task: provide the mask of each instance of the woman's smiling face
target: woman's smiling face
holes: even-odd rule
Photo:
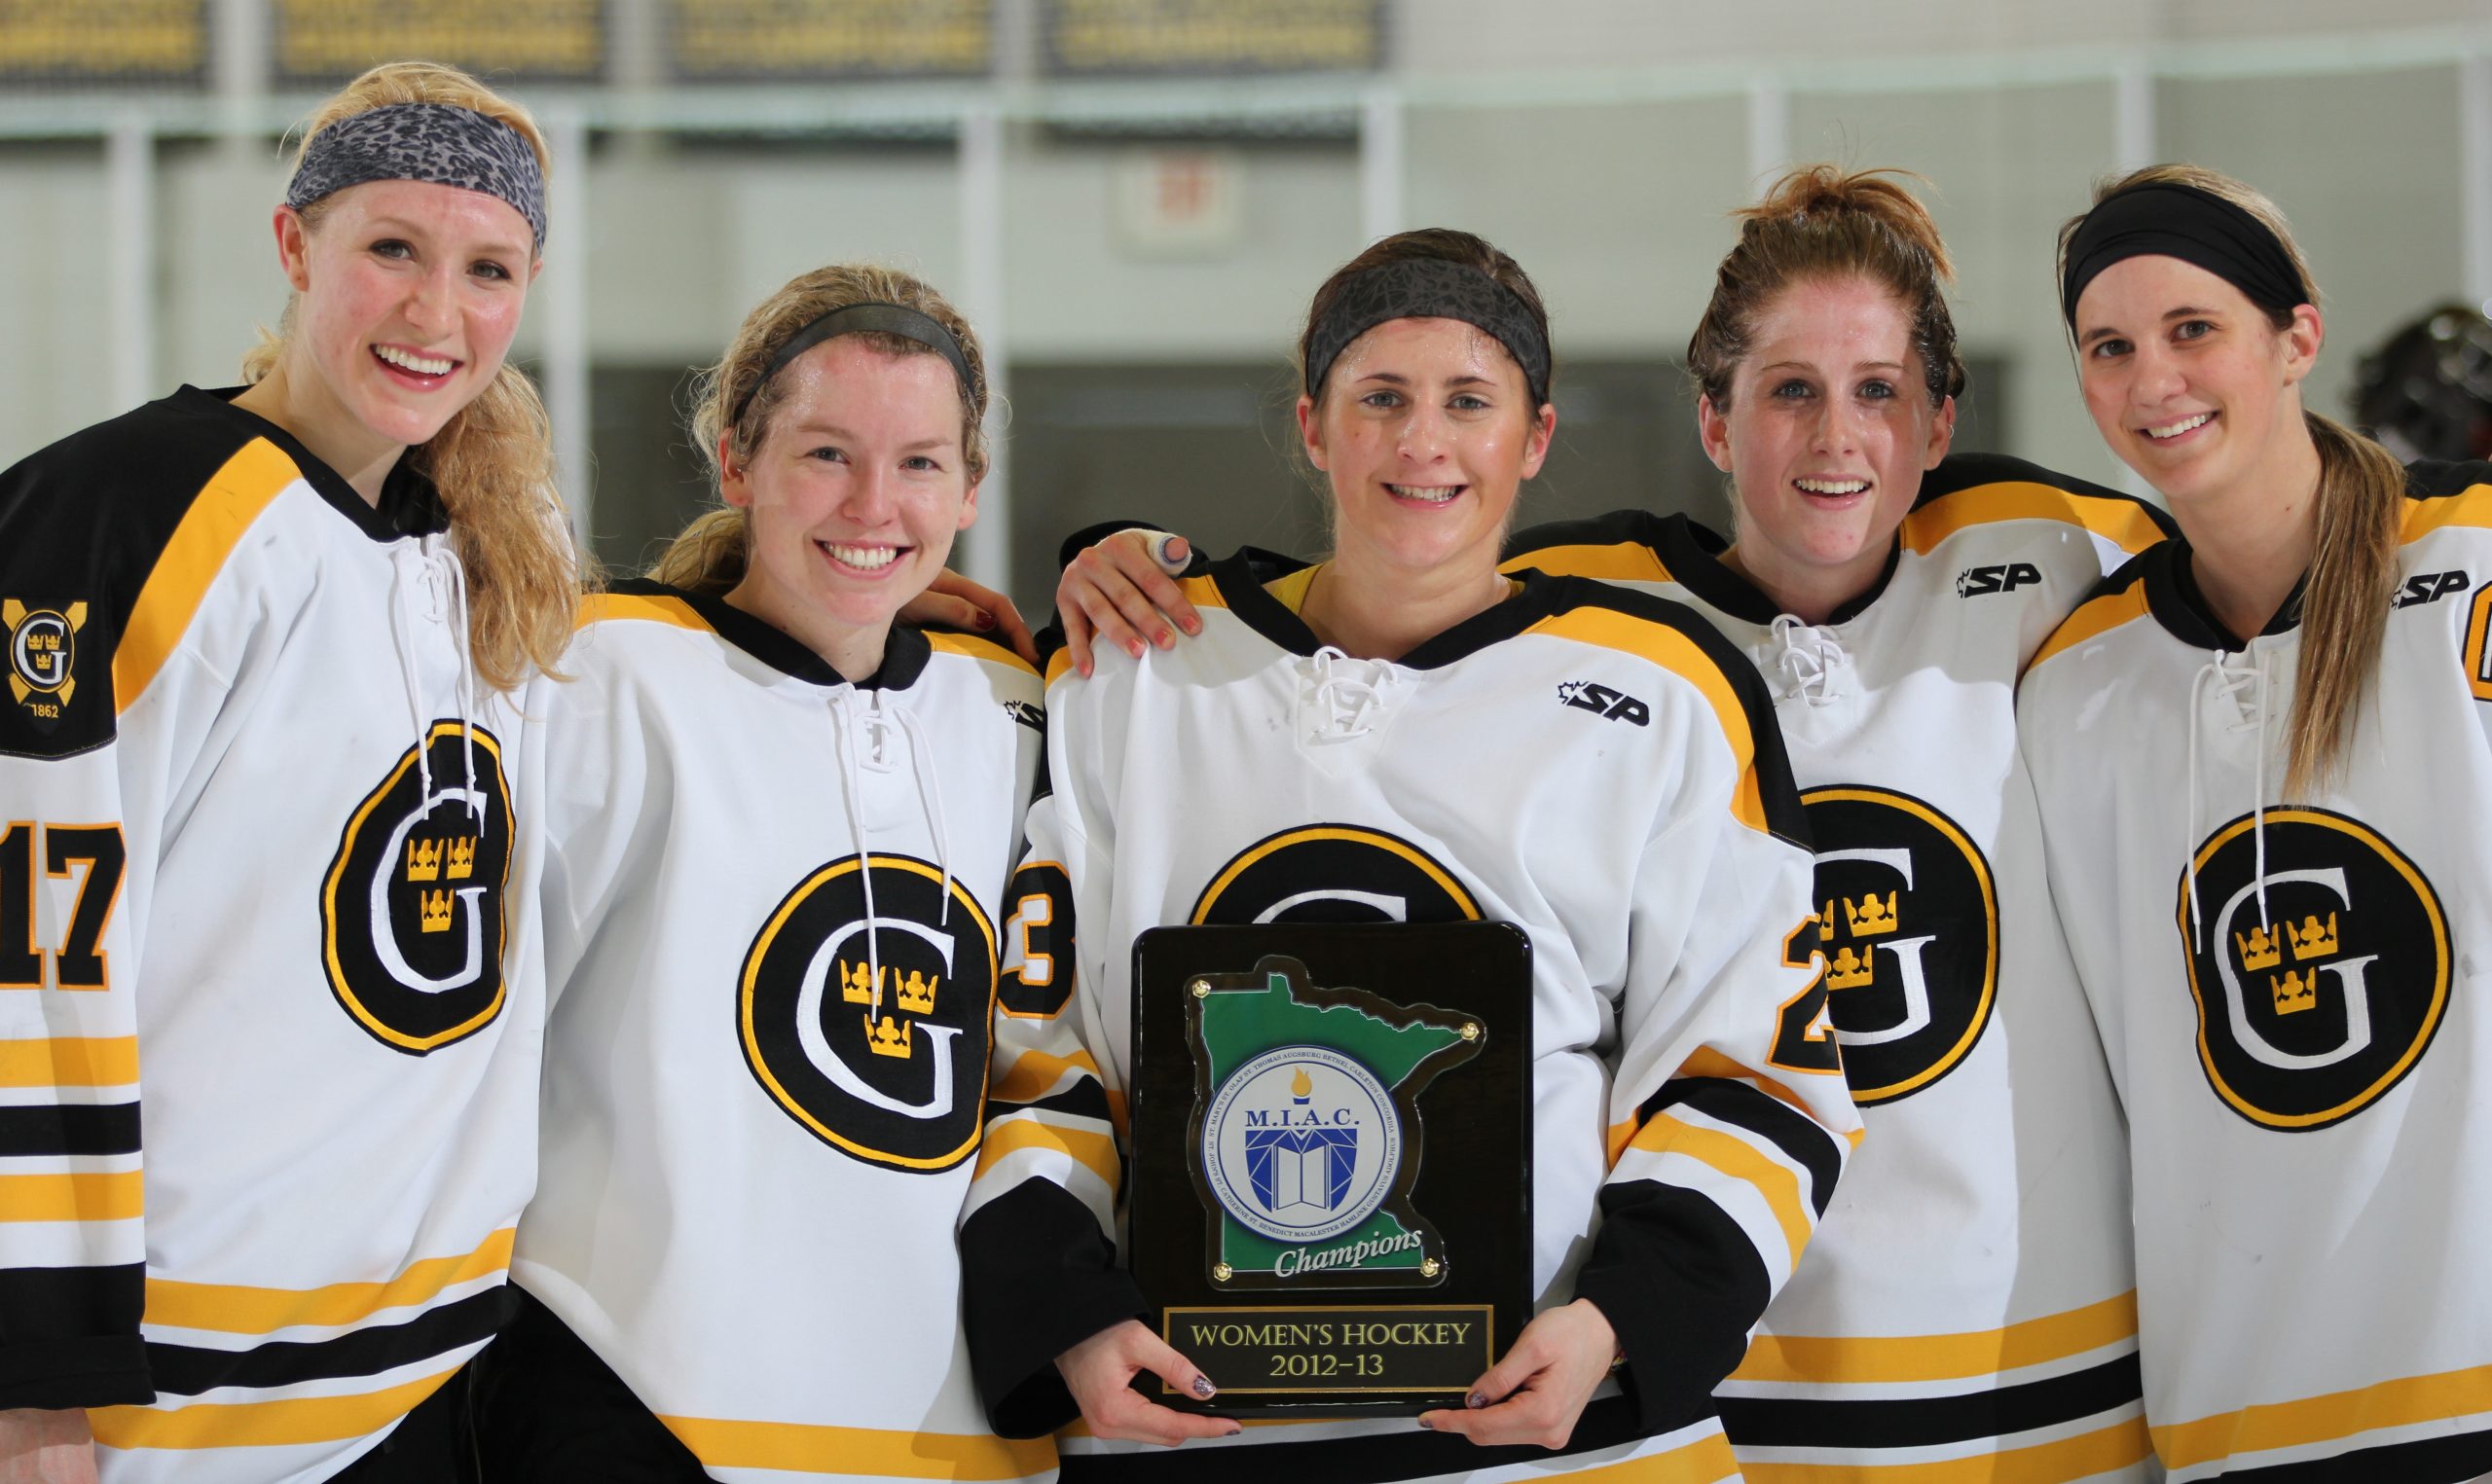
[[[1708,455],[1735,481],[1738,503],[1738,555],[1748,575],[1770,594],[1809,595],[1832,607],[1875,583],[1926,472],[1946,456],[1956,414],[1952,397],[1932,407],[1906,307],[1867,277],[1847,276],[1798,281],[1780,294],[1753,321],[1746,353],[1733,373],[1728,410],[1700,401],[1700,431]]]

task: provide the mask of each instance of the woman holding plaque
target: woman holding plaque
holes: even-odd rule
[[[2318,290],[2277,206],[2238,180],[2168,164],[2108,184],[2061,235],[2062,302],[2086,407],[2110,450],[2165,495],[2181,533],[2124,566],[2049,640],[2026,680],[2019,706],[2060,911],[2132,1122],[2145,1400],[2172,1477],[2470,1481],[2492,1471],[2492,1297],[2478,1250],[2492,1204],[2492,1034],[2481,966],[2492,912],[2480,823],[2491,812],[2492,464],[2399,462],[2387,450],[2305,408],[2304,391],[2325,339]]]
[[[244,387],[182,390],[39,451],[0,476],[0,608],[12,679],[0,718],[0,1477],[55,1480],[449,1480],[464,1460],[458,1370],[504,1318],[511,1231],[531,1185],[542,985],[534,967],[532,716],[518,693],[567,643],[581,572],[557,497],[542,403],[506,356],[541,257],[546,147],[526,111],[451,67],[402,61],[364,73],[312,112],[272,230],[289,294],[278,329],[243,360]]]
[[[1499,547],[1521,484],[1539,469],[1555,427],[1547,317],[1521,268],[1476,236],[1429,230],[1384,239],[1338,271],[1316,295],[1302,339],[1301,440],[1331,492],[1338,547],[1321,564],[1231,558],[1189,581],[1204,635],[1138,662],[1113,653],[1087,680],[1061,670],[1051,689],[1050,797],[1032,810],[1031,859],[1060,873],[1067,903],[1021,897],[1020,1014],[1000,1032],[987,1142],[962,1229],[971,1353],[998,1430],[1033,1434],[1081,1415],[1088,1434],[1062,1439],[1066,1477],[1118,1477],[1148,1463],[1139,1446],[1195,1439],[1193,1468],[1371,1480],[1433,1478],[1523,1463],[1587,1467],[1631,1460],[1655,1478],[1716,1479],[1737,1471],[1708,1398],[1808,1242],[1857,1132],[1815,983],[1809,856],[1769,698],[1749,665],[1684,607],[1592,582],[1498,572]],[[1408,1417],[1254,1428],[1175,1411],[1127,1389],[1138,1374],[1209,1400],[1216,1386],[1134,1319],[1151,1305],[1115,1258],[1116,1124],[1137,1069],[1128,1064],[1131,944],[1161,923],[1364,920],[1419,923],[1477,919],[1519,923],[1531,941],[1531,1321],[1452,1408]]]
[[[943,296],[906,272],[840,264],[803,273],[753,308],[706,380],[692,428],[724,503],[679,534],[652,574],[591,599],[547,710],[547,1022],[540,1176],[511,1260],[521,1313],[480,1364],[479,1430],[491,1479],[692,1481],[766,1468],[781,1479],[921,1477],[927,1457],[985,1481],[1051,1474],[1051,1447],[1000,1441],[984,1429],[959,1335],[955,1224],[978,1142],[1007,887],[1040,758],[1039,676],[1029,664],[989,640],[895,622],[973,520],[986,458],[987,372],[976,336]]]
[[[2150,506],[2007,458],[1948,452],[1962,372],[1944,290],[1949,259],[1927,211],[1893,179],[1819,165],[1789,172],[1743,218],[1689,348],[1704,448],[1733,481],[1736,541],[1687,519],[1633,511],[1524,531],[1508,543],[1508,567],[1588,575],[1685,601],[1749,658],[1773,693],[1818,856],[1816,890],[1832,1024],[1868,1134],[1801,1269],[1768,1312],[1746,1358],[1715,1394],[1729,1437],[1752,1479],[1800,1464],[1903,1468],[2007,1453],[2037,1480],[2134,1476],[2145,1458],[2121,1116],[2045,886],[2038,821],[2015,747],[2014,682],[2044,637],[2104,572],[2164,534]],[[1152,582],[1144,537],[1124,536],[1074,565],[1066,585],[1127,568]],[[1066,615],[1118,612],[1104,592],[1068,592]]]

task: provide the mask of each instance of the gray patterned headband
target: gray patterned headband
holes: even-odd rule
[[[298,210],[348,187],[380,180],[409,180],[452,186],[490,195],[511,205],[530,225],[535,249],[541,251],[546,227],[543,175],[535,153],[516,127],[461,106],[409,102],[372,109],[327,126],[312,137],[288,190],[284,204]]]
[[[1522,370],[1534,409],[1548,402],[1552,355],[1545,332],[1520,297],[1479,269],[1440,259],[1412,259],[1378,266],[1351,276],[1310,334],[1305,366],[1305,394],[1316,396],[1333,362],[1353,341],[1376,325],[1398,318],[1450,318],[1470,323],[1499,341]]]

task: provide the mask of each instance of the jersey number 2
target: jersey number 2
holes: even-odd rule
[[[1793,929],[1784,939],[1782,960],[1786,966],[1815,970],[1808,988],[1780,1005],[1771,1061],[1774,1066],[1791,1070],[1818,1073],[1841,1072],[1839,1050],[1832,1030],[1822,956],[1819,920],[1813,915]]]

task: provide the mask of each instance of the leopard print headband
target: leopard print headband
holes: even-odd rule
[[[312,137],[285,197],[285,204],[298,210],[350,186],[381,180],[409,180],[453,186],[493,196],[518,210],[531,227],[533,248],[541,252],[546,227],[543,174],[536,155],[524,136],[510,125],[466,108],[433,103],[405,103],[375,108],[329,125]]]

